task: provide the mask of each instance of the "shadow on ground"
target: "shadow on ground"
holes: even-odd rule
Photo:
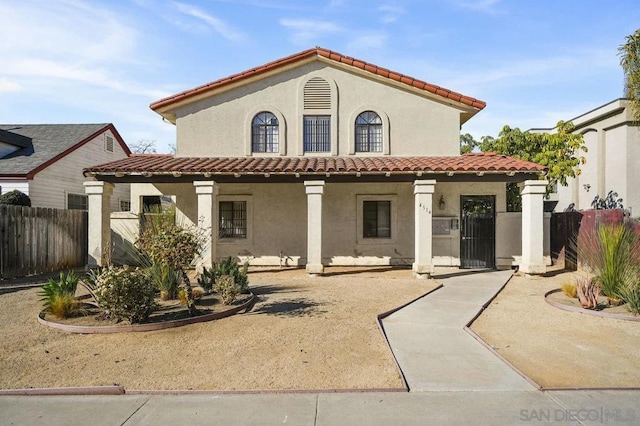
[[[319,308],[325,304],[302,298],[289,300],[277,301],[269,303],[261,303],[262,300],[256,304],[259,306],[248,313],[249,315],[262,314],[272,315],[286,317],[312,317],[328,313],[326,309]]]

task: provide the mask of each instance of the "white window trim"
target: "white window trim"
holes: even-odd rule
[[[218,195],[216,198],[216,202],[215,211],[216,209],[215,226],[216,232],[215,234],[218,244],[222,244],[251,245],[253,242],[253,195]],[[240,201],[246,201],[247,227],[247,233],[246,238],[223,238],[219,237],[219,223],[220,219],[219,212],[219,202],[228,202]]]
[[[376,106],[370,105],[363,105],[355,109],[350,118],[349,127],[349,134],[348,143],[349,155],[367,156],[384,155],[390,155],[390,130],[389,119],[386,113]],[[356,152],[355,145],[356,144],[355,137],[355,121],[360,114],[367,111],[371,111],[377,114],[382,121],[382,127],[383,147],[382,152]]]
[[[246,156],[270,157],[287,156],[287,130],[286,121],[283,115],[275,106],[269,105],[263,105],[252,109],[245,119],[245,141],[244,148]],[[278,152],[253,152],[252,147],[252,136],[253,120],[259,112],[271,112],[278,120]]]
[[[398,244],[398,235],[397,204],[397,194],[359,194],[355,196],[357,205],[356,210],[357,214],[356,227],[357,245],[377,245]],[[391,238],[363,238],[363,225],[364,201],[390,201],[390,214]]]
[[[327,76],[325,70],[319,70],[308,74],[301,80],[298,89],[298,102],[296,128],[294,138],[297,142],[297,156],[303,156],[316,157],[337,156],[339,151],[338,149],[339,143],[339,132],[338,103],[339,103],[337,86],[335,82],[331,77]],[[304,147],[304,115],[312,116],[313,115],[321,115],[330,116],[331,128],[330,139],[331,137],[331,147],[330,151],[324,152],[305,152]],[[304,88],[307,82],[316,77],[320,77],[329,83],[331,94],[331,109],[304,109]]]

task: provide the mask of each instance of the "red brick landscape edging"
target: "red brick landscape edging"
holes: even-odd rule
[[[624,315],[622,314],[610,313],[588,309],[585,309],[580,307],[568,305],[553,301],[547,298],[549,295],[563,291],[560,289],[554,289],[545,293],[544,297],[546,302],[550,305],[562,310],[601,317],[607,318],[611,318],[629,321],[633,321],[640,322],[640,316]]]
[[[246,302],[222,312],[216,312],[208,314],[176,320],[155,323],[141,324],[102,326],[82,326],[61,324],[44,319],[45,314],[44,310],[38,314],[38,322],[44,325],[71,333],[88,334],[102,334],[128,332],[139,332],[160,330],[185,326],[186,325],[215,320],[227,317],[235,314],[243,310],[248,310],[251,305],[255,302],[255,294],[252,293]]]

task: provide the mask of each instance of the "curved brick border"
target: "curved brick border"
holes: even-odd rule
[[[600,311],[592,310],[574,306],[568,305],[553,301],[548,298],[549,295],[563,291],[560,289],[555,289],[547,292],[544,296],[546,302],[551,305],[559,309],[571,312],[575,312],[583,314],[607,318],[611,318],[629,321],[633,321],[640,322],[640,316],[625,315],[613,313],[609,313]]]
[[[251,306],[255,303],[255,294],[252,293],[246,302],[222,312],[216,312],[208,314],[176,320],[162,322],[143,324],[136,324],[117,326],[85,326],[67,325],[49,321],[44,319],[45,313],[43,311],[38,314],[38,322],[44,325],[71,333],[90,334],[100,334],[130,332],[139,332],[161,330],[171,328],[180,327],[191,324],[215,320],[227,317],[235,314],[243,310],[249,310]]]

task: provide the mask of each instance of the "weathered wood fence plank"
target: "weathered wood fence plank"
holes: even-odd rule
[[[33,208],[17,206],[0,205],[0,279],[5,279],[81,266],[86,265],[88,229],[88,219],[87,212],[76,210],[62,210],[42,208]]]

